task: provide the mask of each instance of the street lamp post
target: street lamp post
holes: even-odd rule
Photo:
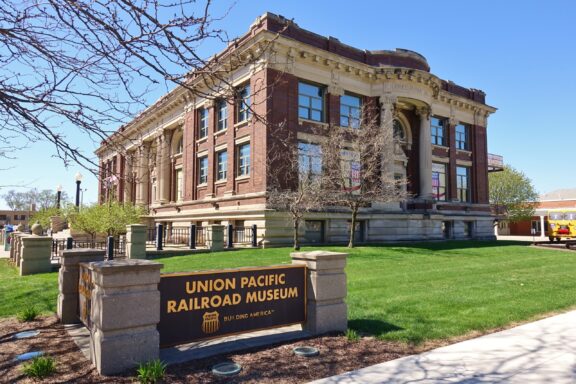
[[[60,183],[57,187],[57,205],[56,203],[57,209],[60,209],[61,199],[62,190],[62,186]]]
[[[77,172],[76,176],[75,174],[76,186],[76,193],[75,204],[78,209],[80,205],[80,187],[83,176],[82,175],[80,172]]]

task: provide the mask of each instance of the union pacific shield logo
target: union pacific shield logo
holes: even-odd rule
[[[204,333],[209,334],[214,333],[218,331],[220,326],[219,318],[219,314],[216,310],[212,312],[207,312],[203,315],[202,330]]]

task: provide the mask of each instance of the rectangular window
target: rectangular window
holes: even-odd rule
[[[468,167],[462,167],[458,166],[456,169],[457,183],[457,196],[460,201],[465,202],[470,202],[470,173]]]
[[[433,198],[438,201],[446,201],[446,165],[441,163],[432,163],[432,190]]]
[[[361,108],[362,106],[360,97],[348,94],[346,94],[340,97],[340,126],[352,128],[356,129],[360,128],[361,118]]]
[[[217,180],[226,180],[227,176],[227,151],[221,151],[217,153]]]
[[[440,118],[436,117],[431,117],[431,141],[433,145],[447,146],[446,129],[447,124],[445,119]]]
[[[181,201],[183,197],[183,174],[182,169],[177,169],[179,170],[176,170],[176,196],[176,201]]]
[[[228,109],[226,100],[219,100],[217,103],[217,131],[227,130]]]
[[[206,156],[199,158],[198,165],[198,184],[206,184],[207,182],[208,168],[208,158],[209,157]]]
[[[361,174],[362,170],[360,154],[359,152],[347,149],[342,149],[340,152],[342,179],[344,183],[343,188],[344,191],[354,194],[359,194],[361,190],[362,184]]]
[[[300,180],[310,180],[321,176],[322,170],[322,154],[320,145],[303,142],[298,142],[298,148],[299,174]]]
[[[325,93],[323,87],[302,82],[299,82],[298,89],[298,94],[299,116],[301,118],[317,121],[324,121],[324,99]]]
[[[246,121],[250,118],[251,113],[250,112],[250,104],[251,106],[250,97],[250,86],[251,85],[247,84],[238,89],[237,111],[236,122],[238,123]]]
[[[208,133],[208,109],[204,108],[200,108],[198,111],[198,138],[200,139],[206,137]]]
[[[469,139],[469,128],[467,125],[463,124],[458,124],[455,128],[455,138],[456,148],[460,150],[470,150]]]
[[[243,144],[238,147],[237,156],[237,176],[245,176],[250,174],[250,144]]]

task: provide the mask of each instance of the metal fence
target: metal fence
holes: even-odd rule
[[[158,246],[157,235],[159,228],[162,232],[162,246],[167,245],[186,245],[192,248],[206,246],[208,228],[200,226],[192,225],[188,227],[173,227],[167,228],[160,224],[153,228],[148,228],[146,244]],[[249,227],[241,226],[235,227],[229,224],[224,231],[223,246],[231,248],[235,245],[251,245],[255,246],[256,233],[257,229],[255,225]],[[194,241],[191,241],[191,231],[195,231]],[[228,241],[231,237],[232,241]]]
[[[98,241],[76,240],[72,238],[66,239],[52,239],[52,246],[51,259],[57,261],[62,251],[66,249],[83,248],[87,248],[107,250],[108,249],[108,245],[107,241]],[[120,236],[114,237],[112,255],[114,259],[126,257],[126,236]]]

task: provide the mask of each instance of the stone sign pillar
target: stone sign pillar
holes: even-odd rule
[[[89,249],[83,249],[77,248],[69,250],[63,250],[61,257],[60,256],[61,264],[58,281],[59,287],[59,291],[57,303],[57,316],[63,324],[73,324],[79,322],[78,316],[79,314],[78,306],[79,298],[79,264],[82,263],[96,261],[103,261],[105,257],[105,250]]]
[[[223,249],[224,243],[224,225],[207,225],[207,235],[206,244],[209,250],[214,251],[219,251]]]
[[[32,274],[51,272],[51,256],[52,238],[47,236],[28,235],[20,237],[19,256],[20,276]]]
[[[347,281],[345,271],[347,254],[323,251],[316,251],[312,252],[296,252],[291,254],[293,264],[305,264],[308,270],[307,283],[307,319],[304,329],[314,334],[321,334],[334,331],[346,331],[348,326],[347,313],[347,306],[344,300],[347,294]]]
[[[81,265],[90,271],[92,284],[90,317],[91,331],[90,349],[92,361],[100,374],[109,375],[121,372],[134,367],[141,363],[159,358],[159,335],[156,327],[160,319],[160,294],[158,286],[162,264],[146,260],[129,259],[87,263]]]
[[[127,225],[126,244],[126,257],[129,259],[146,259],[146,248],[147,226],[140,224],[131,224]]]

